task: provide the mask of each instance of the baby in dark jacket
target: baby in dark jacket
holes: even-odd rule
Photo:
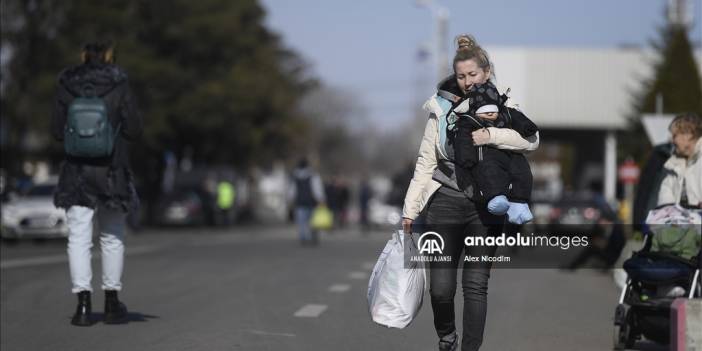
[[[489,81],[483,84],[475,84],[465,96],[454,89],[444,90],[443,95],[453,90],[453,112],[457,117],[453,129],[453,142],[456,166],[469,170],[483,198],[488,201],[487,208],[490,213],[497,215],[507,214],[510,223],[521,224],[531,221],[533,217],[528,205],[532,188],[533,178],[528,162],[523,154],[486,145],[477,146],[473,144],[472,132],[482,128],[493,127],[514,129],[524,138],[534,135],[538,130],[536,125],[518,110],[504,106],[508,96],[504,94],[500,95],[495,86]]]

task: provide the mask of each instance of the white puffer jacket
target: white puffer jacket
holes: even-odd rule
[[[439,118],[445,118],[443,110],[440,106],[439,97],[434,94],[423,106],[424,110],[428,111],[430,114],[421,143],[413,177],[409,185],[404,202],[403,217],[415,220],[436,190],[442,187],[440,183],[432,179],[433,174],[438,164],[438,159],[447,159],[441,151],[439,128]],[[539,136],[538,132],[528,140],[523,138],[518,132],[510,129],[489,127],[490,138],[489,144],[494,145],[501,149],[527,152],[535,150],[539,144]]]
[[[687,159],[674,155],[669,158],[663,166],[666,173],[665,177],[662,182],[658,197],[658,205],[671,204],[679,203],[682,192],[683,178],[685,181],[685,187],[689,204],[700,206],[702,201],[702,137],[696,142],[694,154]]]

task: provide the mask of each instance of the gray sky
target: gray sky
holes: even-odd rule
[[[429,96],[435,83],[435,68],[430,59],[420,63],[417,53],[421,45],[429,45],[434,35],[434,20],[429,9],[416,6],[414,0],[294,0],[261,0],[268,13],[267,24],[281,35],[286,45],[294,49],[312,65],[314,73],[328,85],[348,91],[368,112],[368,118],[375,120],[383,130],[389,128],[395,123],[409,121],[420,100]],[[517,0],[451,1],[435,1],[449,11],[449,40],[461,33],[472,33],[482,46],[557,47],[581,48],[586,47],[615,47],[621,45],[637,45],[647,47],[650,39],[657,38],[657,28],[663,25],[665,0]],[[701,32],[699,24],[702,0],[693,0],[695,25],[690,38],[696,43],[700,42]],[[451,53],[455,48],[451,41],[447,47]]]

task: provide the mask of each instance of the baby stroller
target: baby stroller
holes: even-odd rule
[[[678,205],[669,205],[650,211],[646,220],[647,228],[644,232],[644,247],[635,253],[624,264],[624,268],[627,273],[627,282],[621,293],[614,317],[614,350],[620,350],[632,347],[641,336],[658,343],[668,344],[670,336],[670,311],[673,300],[677,298],[690,298],[702,296],[702,285],[700,281],[702,226],[701,211],[682,208]]]

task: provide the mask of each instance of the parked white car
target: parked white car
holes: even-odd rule
[[[57,184],[56,180],[52,179],[53,180],[37,184],[30,189],[25,195],[16,198],[2,205],[0,234],[2,238],[11,239],[34,238],[53,238],[68,237],[65,210],[56,208],[53,204],[53,193]]]

